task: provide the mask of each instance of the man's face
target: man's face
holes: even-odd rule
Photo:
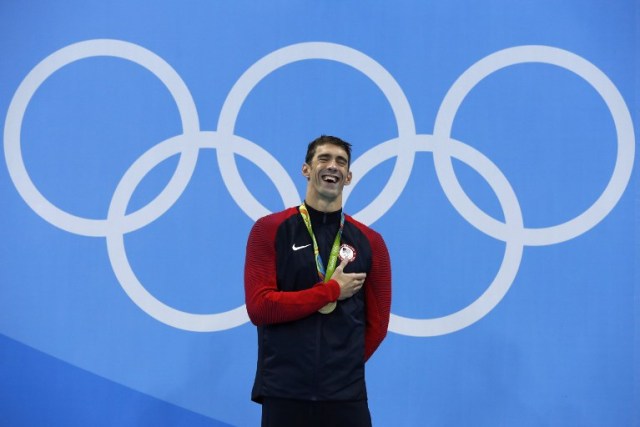
[[[348,156],[346,151],[342,147],[331,144],[325,144],[317,147],[309,165],[305,163],[302,169],[303,175],[308,178],[307,198],[318,198],[330,201],[337,199],[341,196],[344,185],[348,185],[351,180],[351,173],[348,166]]]

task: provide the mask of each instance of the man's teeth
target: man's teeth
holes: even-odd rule
[[[331,176],[324,176],[323,179],[324,181],[332,183],[335,183],[339,180],[335,177]]]

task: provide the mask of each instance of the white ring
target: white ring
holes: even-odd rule
[[[26,169],[21,153],[21,129],[24,115],[31,99],[41,84],[55,72],[66,65],[78,60],[98,56],[110,56],[129,60],[147,69],[160,79],[175,99],[182,122],[183,131],[188,134],[198,132],[199,127],[197,110],[187,87],[173,68],[157,55],[135,44],[114,40],[91,40],[70,45],[55,52],[43,60],[27,75],[18,88],[9,106],[5,124],[4,139],[5,157],[10,176],[17,190],[28,205],[46,221],[59,228],[75,234],[98,237],[104,237],[110,224],[105,220],[78,217],[60,209],[42,195],[31,180]],[[176,187],[185,186],[186,182],[179,183],[174,179],[177,174],[184,175],[186,171],[192,171],[195,166],[197,158],[197,149],[193,147],[185,150],[181,156],[176,173],[160,195],[132,217],[138,218],[147,216],[145,212],[156,204],[162,202],[165,192],[174,191]]]
[[[612,210],[624,192],[631,176],[635,152],[635,138],[630,113],[620,93],[607,76],[600,70],[582,57],[561,49],[545,46],[522,46],[503,50],[490,55],[479,61],[461,75],[446,94],[436,118],[434,128],[434,135],[443,137],[436,139],[445,144],[450,135],[456,113],[466,95],[484,78],[498,70],[511,65],[534,62],[555,65],[573,72],[588,82],[604,100],[612,115],[616,129],[618,141],[618,149],[616,163],[610,180],[602,194],[586,211],[565,223],[554,226],[537,228],[525,228],[524,243],[531,246],[552,244],[566,241],[582,234],[596,225]],[[508,232],[503,223],[489,216],[474,204],[464,191],[457,179],[450,159],[444,151],[436,149],[434,155],[437,176],[447,196],[453,205],[464,218],[475,227],[494,238],[506,241]]]
[[[509,230],[503,261],[495,278],[483,294],[466,307],[454,313],[437,318],[421,319],[410,318],[392,314],[390,319],[389,330],[403,335],[420,337],[444,335],[464,328],[476,322],[487,314],[501,301],[513,282],[518,270],[523,250],[522,235],[523,224],[520,206],[513,190],[505,177],[491,161],[475,149],[458,141],[452,140],[447,144],[436,144],[434,136],[423,135],[409,138],[400,145],[393,140],[376,146],[352,164],[354,170],[371,169],[398,154],[396,150],[402,148],[429,152],[442,145],[449,150],[447,154],[464,162],[478,172],[495,191],[504,213]],[[355,163],[365,161],[365,167]],[[367,173],[363,172],[361,178]]]
[[[179,135],[156,145],[141,156],[126,172],[116,188],[109,208],[108,221],[111,226],[106,237],[108,253],[116,276],[123,289],[135,304],[152,317],[168,325],[185,330],[200,332],[206,332],[226,330],[243,324],[249,321],[244,304],[226,312],[211,314],[196,314],[178,310],[163,303],[146,290],[133,271],[127,257],[124,242],[124,233],[128,231],[129,222],[120,227],[126,217],[126,210],[131,197],[140,182],[153,168],[171,156],[181,153],[187,146],[201,148],[218,148],[229,141],[229,136],[222,137],[215,132],[202,132],[198,135]],[[297,198],[295,186],[283,168],[278,167],[279,163],[263,149],[252,143],[234,135],[234,146],[238,149],[236,153],[252,161],[268,175],[281,193],[282,200],[285,206]],[[172,204],[156,205],[156,210],[151,214],[156,218],[163,214]],[[184,189],[168,195],[168,200],[176,201]],[[248,213],[253,217],[259,217],[263,212],[258,211]]]
[[[320,59],[335,61],[349,66],[359,71],[369,78],[383,93],[389,102],[398,126],[398,135],[403,136],[415,135],[415,125],[412,112],[407,99],[397,82],[381,65],[361,52],[343,45],[319,42],[311,42],[291,45],[272,52],[253,64],[239,79],[232,88],[223,105],[218,122],[218,131],[226,135],[233,134],[236,120],[242,105],[249,94],[258,83],[269,74],[286,65],[303,60]],[[247,188],[239,174],[233,155],[234,147],[226,145],[217,150],[218,162],[225,184],[240,207],[246,212],[251,210],[251,206],[260,205]],[[383,191],[389,191],[394,195],[388,199],[396,200],[400,193],[393,193],[405,186],[413,166],[414,152],[404,151],[398,157],[390,179]],[[374,217],[378,209],[387,209],[391,206],[380,194],[362,214]],[[347,189],[345,197],[349,194]]]

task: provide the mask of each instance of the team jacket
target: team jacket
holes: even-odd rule
[[[378,347],[386,335],[389,319],[391,296],[391,273],[388,252],[382,236],[346,214],[341,243],[356,254],[344,272],[366,272],[367,276],[362,289],[352,297],[337,302],[337,308],[330,314],[321,314],[316,311],[328,303],[339,299],[340,286],[334,279],[322,284],[317,273],[311,238],[297,209],[297,206],[259,219],[254,225],[248,238],[245,265],[245,294],[247,311],[251,320],[258,328],[258,359],[256,376],[251,398],[260,403],[264,396],[308,400],[366,400],[366,389],[364,379],[364,364]],[[340,211],[326,214],[308,207],[313,228],[323,260],[326,264],[339,225]]]

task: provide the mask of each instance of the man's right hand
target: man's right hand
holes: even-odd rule
[[[337,281],[340,286],[340,295],[338,300],[343,300],[351,297],[360,290],[363,285],[366,278],[366,273],[346,273],[343,271],[349,261],[345,257],[336,268],[331,278]]]

